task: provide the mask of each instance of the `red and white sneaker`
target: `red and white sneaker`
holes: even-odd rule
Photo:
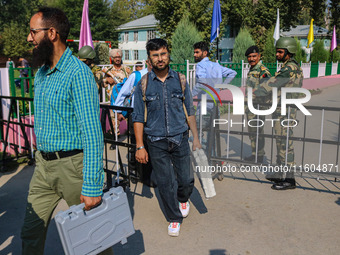
[[[181,223],[177,222],[171,222],[168,227],[168,235],[171,236],[175,237],[179,236],[180,227]]]
[[[179,201],[179,208],[182,214],[182,217],[185,218],[188,216],[190,208],[190,206],[189,202],[181,203]]]

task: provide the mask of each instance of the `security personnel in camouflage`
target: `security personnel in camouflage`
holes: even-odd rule
[[[283,37],[278,40],[276,44],[276,57],[278,61],[283,62],[283,64],[280,71],[276,73],[274,77],[271,78],[260,87],[259,89],[254,92],[255,96],[268,96],[271,92],[273,87],[278,87],[278,105],[280,105],[280,88],[285,87],[302,87],[303,77],[303,71],[294,58],[297,51],[297,44],[294,38]],[[292,128],[284,127],[281,125],[281,121],[289,119],[296,120],[296,108],[292,108],[288,107],[286,116],[281,115],[281,109],[278,107],[276,111],[272,115],[272,119],[276,120],[274,126],[275,134],[282,137],[276,139],[277,149],[277,164],[290,166],[295,165],[293,143],[290,139],[288,143],[288,148],[286,148],[286,143],[287,131],[290,138],[293,136],[293,132]],[[272,189],[279,190],[293,189],[296,187],[294,173],[287,171],[285,178],[283,171],[274,175],[266,176],[267,179],[274,182]],[[293,94],[287,94],[292,98],[297,96]],[[288,124],[292,126],[292,123]]]
[[[250,69],[248,73],[246,82],[246,86],[255,89],[255,90],[259,88],[263,82],[267,81],[271,76],[271,75],[267,67],[266,67],[260,62],[261,56],[258,47],[254,45],[248,48],[245,54],[246,57],[250,66]],[[244,159],[247,161],[262,163],[265,152],[264,149],[265,140],[264,137],[258,136],[258,138],[256,134],[251,134],[253,135],[249,135],[251,142],[252,155]],[[247,120],[260,119],[264,122],[265,120],[265,116],[258,116],[254,114],[249,111],[248,107],[246,107]],[[263,125],[260,127],[252,127],[256,125],[252,122],[252,126],[248,126],[248,132],[254,133],[263,134]],[[253,99],[255,109],[257,107],[255,103],[262,103],[256,98]],[[261,122],[259,121],[256,126],[260,126]],[[261,110],[264,106],[259,106]]]
[[[106,87],[105,83],[106,79],[104,78],[104,74],[101,69],[100,67],[99,67],[93,63],[94,59],[96,56],[96,54],[94,50],[91,46],[86,45],[81,48],[78,53],[79,59],[85,63],[87,65],[88,65],[94,75],[98,90],[98,93],[101,93],[101,89],[102,87]]]

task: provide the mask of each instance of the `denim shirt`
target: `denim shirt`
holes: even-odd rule
[[[184,94],[183,93],[178,75],[178,73],[169,68],[168,75],[164,82],[158,79],[154,71],[148,72],[148,82],[146,92],[147,122],[144,123],[144,105],[141,82],[138,83],[135,91],[134,108],[132,119],[133,122],[139,122],[144,124],[144,133],[155,140],[166,138],[170,139],[175,137],[181,140],[182,134],[189,129],[186,121],[186,117],[183,108],[183,97],[184,95],[184,102],[189,116],[195,115],[194,111],[190,89],[187,82]]]

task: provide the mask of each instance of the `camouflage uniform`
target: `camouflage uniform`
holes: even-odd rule
[[[246,86],[251,88],[256,89],[260,88],[261,84],[267,80],[271,77],[271,75],[267,67],[265,67],[260,61],[254,67],[249,70],[247,77]],[[265,153],[264,148],[264,137],[259,136],[258,141],[257,156],[264,156]],[[254,114],[249,111],[248,107],[246,107],[246,112],[248,121],[254,119],[259,119],[265,122],[265,116],[258,116]],[[251,141],[252,155],[256,156],[256,135],[248,135]],[[264,126],[260,127],[252,127],[248,125],[248,132],[255,133],[264,134]],[[256,103],[262,103],[254,98],[253,102],[254,108],[258,108],[257,107]],[[261,125],[261,121],[255,125]],[[260,110],[264,109],[260,105]],[[253,121],[252,124],[254,126],[255,124]]]
[[[98,90],[98,93],[100,93],[102,87],[106,87],[104,85],[104,74],[101,69],[101,68],[96,65],[92,63],[90,66],[89,66],[93,74],[94,75]]]
[[[302,87],[303,77],[303,73],[301,68],[298,64],[295,59],[291,58],[284,62],[280,71],[276,73],[274,77],[271,78],[266,82],[262,84],[261,88],[260,88],[253,93],[257,96],[268,96],[268,94],[272,95],[271,94],[272,87],[278,87],[278,105],[282,104],[281,103],[281,93],[280,88],[285,87]],[[272,115],[272,119],[278,119],[278,121],[275,121],[274,130],[276,135],[283,136],[284,138],[276,138],[277,152],[277,164],[282,165],[295,165],[294,156],[293,141],[289,140],[288,144],[287,157],[286,156],[286,140],[287,132],[289,132],[289,137],[293,137],[293,132],[292,128],[283,127],[280,121],[290,119],[296,120],[296,108],[287,108],[286,115],[281,115],[281,109],[279,106],[276,111]],[[294,173],[287,173],[286,178],[294,178]],[[290,93],[286,95],[291,97],[289,98],[293,98],[296,96]],[[289,124],[290,125],[294,124],[291,121]],[[285,125],[288,125],[287,121]]]

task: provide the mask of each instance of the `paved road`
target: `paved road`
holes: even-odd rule
[[[176,238],[167,236],[167,223],[160,209],[157,189],[150,189],[142,185],[132,185],[131,189],[127,192],[136,232],[125,245],[118,244],[114,246],[115,254],[133,255],[138,254],[160,254],[171,255],[175,254],[230,255],[270,255],[275,254],[284,255],[293,254],[304,255],[317,254],[338,255],[340,248],[339,238],[340,183],[331,178],[325,178],[321,176],[319,180],[309,174],[297,178],[298,189],[280,192],[271,190],[270,183],[266,181],[261,173],[225,173],[223,181],[214,180],[217,196],[209,200],[205,200],[199,181],[196,180],[195,189],[191,199],[191,212],[182,225],[180,236]],[[0,254],[20,254],[20,228],[23,220],[25,204],[29,181],[33,172],[33,166],[22,166],[17,171],[0,175]],[[313,97],[311,104],[319,103],[328,105],[339,106],[339,86],[326,89],[319,95]],[[45,254],[50,255],[64,254],[53,220],[48,233]],[[61,202],[56,211],[67,208],[65,204]],[[309,159],[317,156],[313,154],[308,154]]]

